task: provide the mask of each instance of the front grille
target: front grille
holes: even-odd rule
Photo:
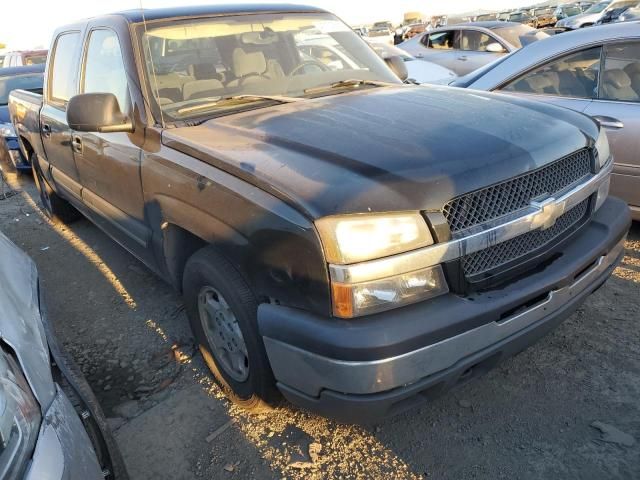
[[[587,149],[583,149],[544,167],[506,181],[456,198],[448,202],[443,208],[443,213],[449,225],[452,234],[474,226],[482,224],[527,207],[533,200],[546,194],[553,195],[589,175],[592,171],[591,151]]]
[[[562,236],[585,218],[589,208],[589,198],[559,217],[555,225],[546,230],[535,230],[483,250],[462,257],[462,263],[464,272],[467,277],[494,270],[538,250]]]

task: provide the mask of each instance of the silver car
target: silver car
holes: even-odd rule
[[[530,98],[563,106],[592,116],[605,127],[610,141],[615,163],[611,186],[613,194],[626,200],[630,205],[635,221],[640,219],[640,22],[625,22],[557,35],[533,44],[453,83],[454,86],[497,92]]]
[[[96,399],[77,367],[62,350],[56,340],[45,313],[35,264],[19,249],[0,232],[0,477],[4,480],[80,480],[125,479],[127,475],[118,451]]]
[[[566,18],[557,22],[556,26],[572,30],[592,26],[603,20],[611,11],[625,7],[633,7],[637,2],[637,0],[604,0],[593,5],[582,14]]]
[[[501,57],[522,47],[522,37],[529,36],[536,30],[528,26],[517,23],[497,21],[470,23],[445,27],[426,32],[400,44],[399,47],[415,57],[435,63],[450,69],[458,75],[465,75]]]

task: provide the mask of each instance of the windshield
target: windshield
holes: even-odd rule
[[[450,84],[452,86],[462,88],[467,88],[474,83],[486,73],[498,66],[516,52],[512,52],[512,53],[505,55],[482,67],[464,76],[457,79]]]
[[[515,47],[520,48],[524,45],[522,45],[521,37],[530,33],[536,30],[531,27],[524,25],[515,25],[517,26],[499,27],[492,30],[499,36]]]
[[[522,13],[513,13],[515,14],[511,14],[509,18],[510,21],[518,21],[526,18],[527,17],[526,14]]]
[[[305,97],[305,91],[325,87],[330,90],[332,85],[345,80],[364,80],[399,83],[397,78],[378,55],[350,28],[330,14],[287,13],[283,14],[265,14],[179,20],[174,19],[152,24],[139,30],[145,57],[148,86],[155,100],[155,108],[164,119],[182,120],[198,116],[225,113],[232,113],[234,109],[247,107],[246,102],[230,107],[228,102],[221,102],[217,107],[214,100],[240,96],[272,96]]]
[[[27,54],[23,55],[23,63],[26,67],[26,65],[31,65],[42,64],[46,63],[47,57],[47,53],[42,53],[44,54]]]
[[[580,8],[578,7],[565,7],[564,10],[564,14],[568,16],[573,16],[582,13]]]
[[[590,7],[585,13],[589,14],[590,13],[599,13],[609,6],[610,2],[601,2],[603,3],[598,3]]]
[[[38,93],[42,93],[43,85],[43,76],[42,72],[37,74],[31,74],[6,77],[0,77],[0,105],[4,106],[8,104],[8,98],[11,91],[18,89],[22,89]]]

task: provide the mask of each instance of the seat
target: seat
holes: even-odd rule
[[[631,81],[631,87],[639,97],[640,95],[640,62],[635,62],[627,65],[624,69],[625,72],[629,77]]]
[[[612,69],[605,72],[603,76],[603,95],[605,99],[624,101],[638,101],[640,97],[631,86],[631,79],[625,71],[621,69]]]
[[[257,83],[263,81],[268,80],[267,73],[267,63],[264,54],[259,51],[248,53],[240,48],[236,48],[233,52],[232,56],[233,70],[236,79],[227,84],[228,87],[237,87],[244,84]]]

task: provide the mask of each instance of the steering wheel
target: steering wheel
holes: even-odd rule
[[[321,71],[326,72],[331,70],[323,63],[319,61],[313,60],[307,60],[302,62],[298,65],[290,72],[288,76],[293,76],[297,74],[306,66],[314,66],[319,67]]]

